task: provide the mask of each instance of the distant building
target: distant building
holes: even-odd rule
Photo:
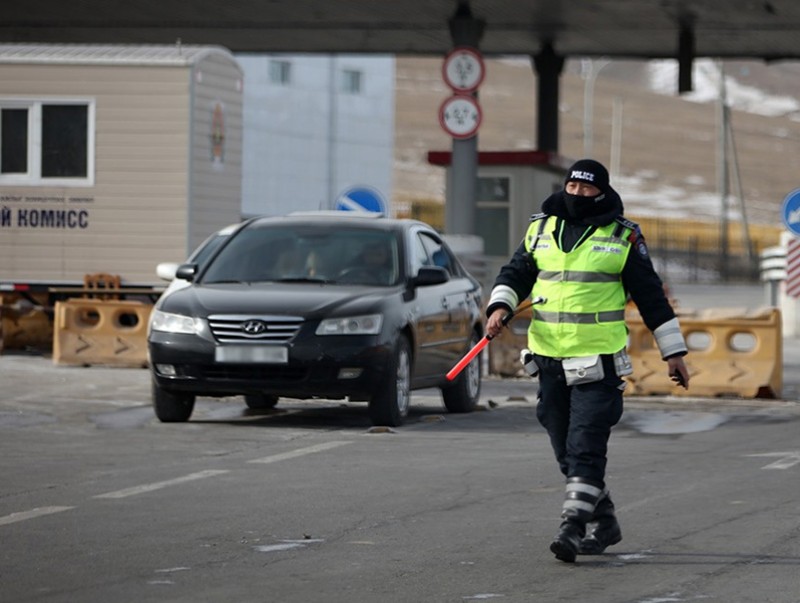
[[[395,59],[387,56],[343,55],[318,56],[273,54],[267,55],[237,54],[236,58],[244,72],[244,113],[242,210],[244,215],[265,214],[274,215],[301,210],[331,209],[335,207],[337,197],[351,187],[368,187],[378,192],[388,205],[392,195],[394,124]]]

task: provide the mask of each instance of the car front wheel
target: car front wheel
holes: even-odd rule
[[[474,410],[479,400],[481,384],[481,368],[480,357],[474,359],[465,367],[452,384],[441,388],[444,405],[449,412],[456,413],[466,413]],[[470,349],[480,341],[479,333],[473,332],[470,344]]]
[[[411,370],[411,359],[410,346],[405,336],[399,336],[390,361],[386,379],[379,385],[379,390],[372,398],[369,403],[369,412],[372,424],[378,426],[388,426],[393,427],[401,425],[408,413],[410,402]]]
[[[186,422],[191,417],[195,402],[195,396],[191,394],[179,392],[171,392],[163,389],[154,382],[152,384],[152,400],[156,416],[162,422]]]

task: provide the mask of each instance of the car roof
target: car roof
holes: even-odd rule
[[[229,225],[223,228],[216,232],[213,236],[227,236],[233,233],[241,224],[241,222],[237,222]]]
[[[337,211],[316,211],[314,212],[296,212],[281,216],[255,217],[250,220],[249,224],[259,225],[280,224],[287,225],[294,224],[335,225],[339,226],[354,225],[382,230],[407,230],[415,226],[435,232],[432,226],[417,220],[402,218],[386,218],[379,214],[371,214],[367,212]]]

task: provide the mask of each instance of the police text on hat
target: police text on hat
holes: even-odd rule
[[[595,186],[603,193],[607,192],[609,185],[609,177],[606,168],[598,162],[590,159],[583,159],[576,162],[568,169],[565,182],[574,181],[584,182]]]

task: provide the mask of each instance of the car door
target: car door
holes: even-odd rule
[[[455,264],[449,251],[433,233],[421,230],[414,233],[413,237],[414,273],[422,266],[438,266],[448,271],[450,279],[442,284],[418,287],[416,293],[415,306],[417,310],[418,358],[415,369],[415,375],[419,377],[437,377],[445,374],[457,361],[463,353],[469,335],[470,313],[464,280],[455,269]]]

